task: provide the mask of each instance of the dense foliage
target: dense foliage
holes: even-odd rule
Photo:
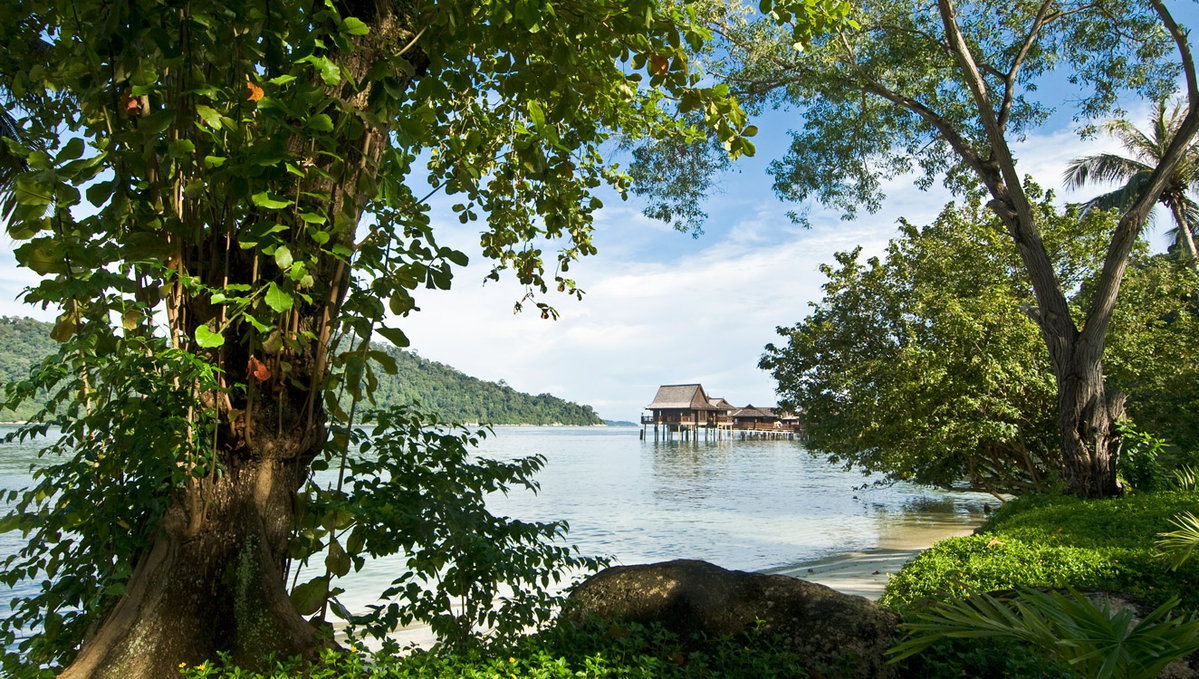
[[[1154,544],[1158,533],[1168,529],[1175,513],[1193,508],[1199,500],[1194,491],[1172,491],[1129,495],[1119,499],[1091,500],[1045,495],[1023,497],[1005,504],[988,520],[976,535],[944,540],[925,551],[890,580],[881,602],[899,608],[919,603],[1019,587],[1052,587],[1095,588],[1128,593],[1160,604],[1172,596],[1180,596],[1185,610],[1199,610],[1199,564],[1189,563],[1173,571]]]
[[[389,363],[394,363],[394,375],[383,367],[377,358],[369,359],[378,381],[373,396],[376,406],[380,408],[416,403],[436,413],[445,421],[493,424],[539,424],[594,425],[602,422],[590,406],[568,402],[548,394],[532,395],[517,391],[505,385],[470,377],[445,364],[421,358],[415,353],[375,343],[371,349]],[[57,352],[57,345],[51,337],[53,325],[26,318],[0,318],[0,382],[10,383],[27,379],[32,368]],[[0,420],[29,420],[46,402],[43,398],[25,401],[17,411],[0,411]],[[344,397],[343,408],[349,408],[349,399]]]
[[[752,108],[786,108],[794,113],[790,144],[770,165],[776,193],[789,200],[817,199],[851,217],[859,210],[878,210],[886,181],[914,172],[921,188],[940,180],[961,199],[982,194],[1016,249],[1036,302],[1026,309],[1039,328],[1055,387],[1058,475],[1070,493],[1099,498],[1118,494],[1116,467],[1120,449],[1118,423],[1125,414],[1125,395],[1107,388],[1102,355],[1129,257],[1151,211],[1186,158],[1199,127],[1199,83],[1187,35],[1161,0],[1137,0],[1111,5],[1080,0],[1053,2],[872,0],[854,5],[852,25],[840,24],[808,50],[796,50],[788,36],[747,2],[707,3],[720,40],[711,50],[719,71]],[[1050,120],[1056,104],[1066,102],[1083,125],[1121,112],[1117,102],[1133,93],[1160,102],[1176,88],[1185,73],[1185,104],[1147,178],[1104,236],[1103,263],[1086,306],[1073,309],[1068,274],[1055,269],[1036,195],[1026,192],[1014,144]],[[1062,77],[1070,81],[1072,96],[1045,98],[1036,91],[1046,86],[1059,87]],[[673,196],[682,215],[693,184],[681,184]]]
[[[397,368],[395,375],[381,374],[373,398],[382,406],[415,402],[438,414],[443,420],[492,424],[539,424],[596,425],[602,422],[591,406],[565,401],[547,393],[532,395],[517,391],[506,384],[481,380],[464,374],[447,365],[423,358],[414,353],[393,348],[376,347],[396,360]]]
[[[53,326],[32,319],[19,317],[0,317],[0,384],[6,384],[23,380],[28,377],[31,369],[46,357],[55,353],[58,347],[49,334]],[[41,407],[41,402],[34,400],[19,406],[17,410],[0,409],[0,420],[11,421],[24,421],[33,416]]]
[[[1036,302],[1016,251],[1001,221],[975,201],[947,207],[933,224],[920,228],[904,222],[882,257],[861,261],[858,251],[838,254],[836,265],[824,265],[824,295],[806,319],[789,328],[778,328],[786,344],[768,345],[760,366],[771,371],[779,386],[783,406],[807,413],[808,448],[840,462],[901,479],[948,487],[963,483],[1001,493],[1048,487],[1060,467],[1056,426],[1057,390],[1039,329],[1027,312]],[[1131,395],[1130,414],[1153,432],[1192,447],[1194,419],[1184,415],[1194,399],[1199,373],[1199,323],[1190,293],[1199,283],[1195,273],[1176,258],[1148,255],[1142,246],[1133,258],[1122,299],[1114,314],[1107,369],[1113,385]],[[1083,308],[1102,263],[1103,241],[1113,222],[1109,214],[1056,208],[1052,196],[1031,187],[1047,248],[1064,284],[1073,290],[1073,309]]]
[[[403,657],[387,654],[368,657],[355,653],[328,653],[316,667],[296,661],[282,661],[265,673],[249,673],[220,662],[185,668],[182,673],[184,679],[282,679],[300,674],[321,679],[560,679],[571,679],[584,676],[593,679],[698,679],[704,677],[724,677],[731,679],[811,679],[833,675],[836,668],[808,668],[801,657],[777,649],[770,638],[732,639],[683,639],[663,629],[629,625],[576,628],[562,627],[523,638],[514,644],[451,654],[419,651]]]
[[[920,677],[987,676],[1036,677],[1096,676],[1091,662],[1105,658],[1124,644],[1122,662],[1133,662],[1132,670],[1150,663],[1136,661],[1139,652],[1156,661],[1165,647],[1184,649],[1195,642],[1195,622],[1187,626],[1188,614],[1199,608],[1199,567],[1190,562],[1175,570],[1154,542],[1160,532],[1171,527],[1171,517],[1178,511],[1193,507],[1199,498],[1193,490],[1132,494],[1118,499],[1090,500],[1048,495],[1029,495],[1003,505],[974,536],[943,540],[921,554],[891,578],[881,602],[898,609],[918,630],[935,633],[907,645],[920,653],[903,661]],[[1134,622],[1113,611],[1103,614],[1101,610],[1070,595],[1061,601],[1025,591],[1013,601],[976,599],[982,593],[1043,587],[1084,591],[1095,589],[1131,594],[1166,612],[1172,599],[1181,599],[1180,605],[1165,617],[1132,634]],[[1073,670],[1061,660],[1094,651],[1095,657],[1077,659]],[[954,637],[927,647],[926,643],[946,631]],[[1059,660],[1031,651],[1027,642],[1044,649]],[[1024,645],[1003,639],[1020,639]]]

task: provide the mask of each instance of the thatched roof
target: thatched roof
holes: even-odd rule
[[[728,411],[736,410],[737,408],[723,398],[717,397],[708,397],[709,404],[719,410]]]
[[[700,384],[684,384],[680,385],[661,385],[652,403],[645,407],[650,410],[675,409],[704,410],[717,410],[719,409],[709,404],[708,399]]]
[[[750,404],[743,408],[730,412],[730,416],[736,418],[748,418],[755,417],[759,418],[768,417],[777,417],[771,408],[757,408]]]

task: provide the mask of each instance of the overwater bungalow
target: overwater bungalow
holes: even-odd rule
[[[782,413],[773,408],[762,408],[753,406],[737,407],[724,398],[708,396],[700,383],[661,385],[652,402],[644,408],[651,414],[642,416],[642,438],[646,437],[649,425],[653,426],[655,441],[661,436],[670,441],[677,433],[682,440],[696,440],[702,432],[705,439],[739,436],[743,438],[779,437],[790,438],[802,434],[802,426],[798,416],[791,413]]]
[[[651,422],[655,424],[670,425],[681,427],[715,426],[721,415],[728,410],[712,404],[700,384],[661,385],[653,401],[645,409],[652,411]],[[644,425],[647,418],[642,417]]]
[[[758,408],[750,404],[744,408],[736,409],[730,413],[730,417],[733,424],[773,424],[779,422],[779,417],[774,413],[774,409],[770,408]]]

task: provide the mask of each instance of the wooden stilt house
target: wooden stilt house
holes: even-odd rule
[[[681,384],[679,385],[664,385],[660,387],[652,403],[645,407],[653,413],[647,423],[689,426],[713,426],[717,423],[719,415],[725,412],[721,407],[712,405],[700,384]]]

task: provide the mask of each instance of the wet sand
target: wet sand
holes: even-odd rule
[[[956,516],[953,520],[943,517],[920,517],[894,522],[880,537],[878,546],[868,550],[838,554],[818,560],[804,562],[763,571],[772,574],[782,574],[819,583],[847,594],[862,596],[875,601],[880,598],[890,576],[896,573],[909,561],[939,540],[971,534],[982,521],[977,515],[968,521]]]

